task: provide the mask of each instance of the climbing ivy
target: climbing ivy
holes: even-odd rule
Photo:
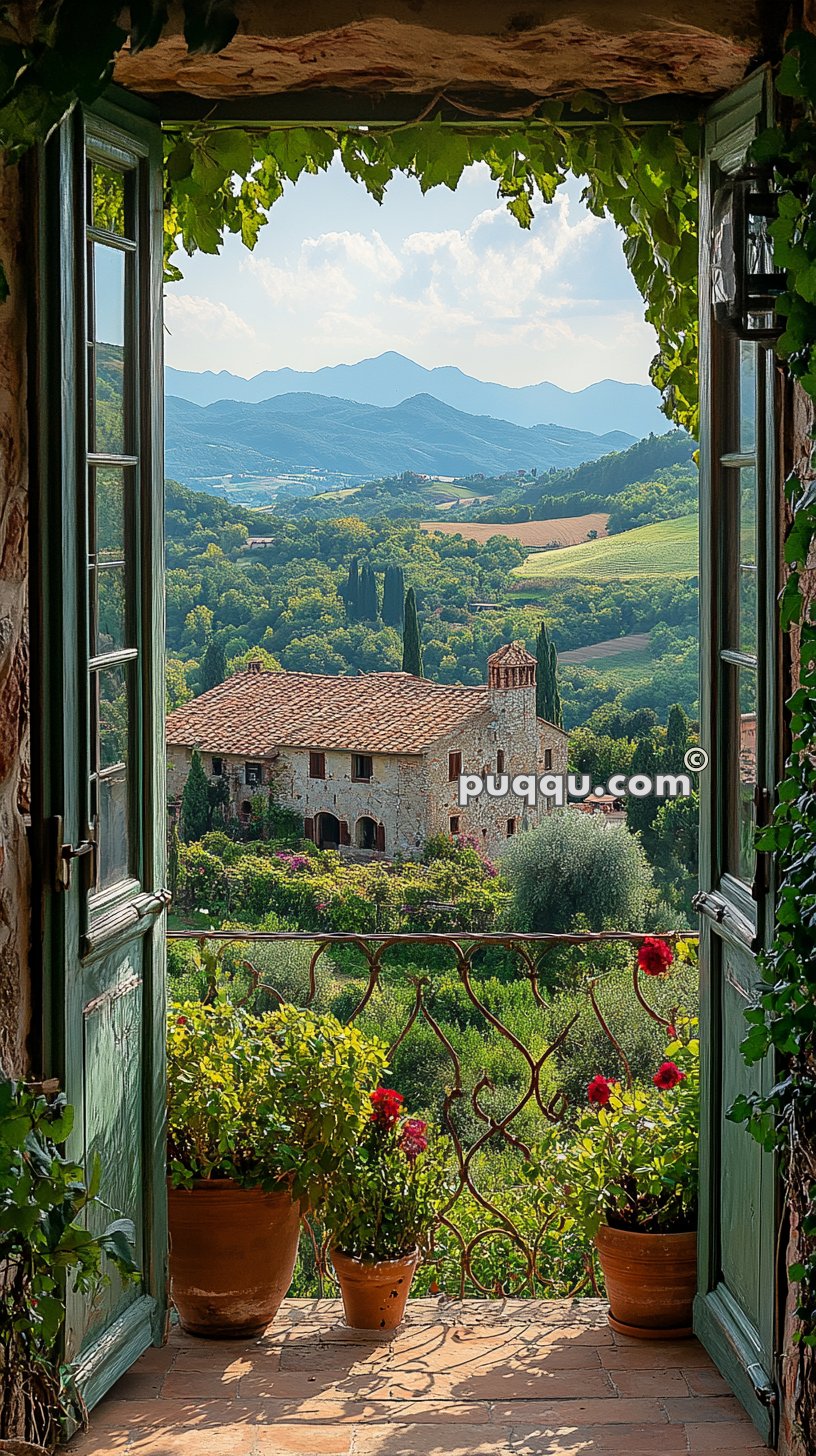
[[[695,432],[697,424],[697,164],[699,136],[696,126],[635,126],[590,95],[573,98],[571,112],[583,110],[593,119],[576,124],[561,103],[543,103],[533,121],[478,126],[434,120],[400,127],[354,128],[290,127],[256,130],[198,125],[167,135],[165,221],[167,277],[176,280],[182,275],[173,259],[178,250],[217,253],[225,233],[236,233],[252,249],[275,201],[302,175],[324,171],[336,156],[346,171],[380,202],[396,171],[417,178],[423,193],[440,184],[455,189],[465,169],[477,162],[487,165],[500,197],[520,225],[528,229],[539,201],[549,203],[571,173],[585,179],[583,197],[593,215],[611,217],[621,230],[626,261],[645,302],[645,316],[658,333],[659,351],[650,371],[669,415]]]
[[[784,550],[788,573],[781,604],[781,626],[798,640],[799,682],[788,704],[791,744],[772,825],[758,836],[758,849],[776,853],[779,875],[774,944],[763,962],[763,979],[756,1002],[747,1013],[750,1028],[742,1049],[750,1064],[774,1052],[783,1070],[767,1096],[740,1097],[730,1112],[734,1120],[745,1121],[758,1141],[783,1157],[790,1206],[804,1241],[800,1259],[789,1272],[799,1291],[796,1310],[800,1327],[794,1339],[816,1351],[816,968],[816,625],[813,614],[813,553],[816,542],[816,482],[793,475],[786,484],[792,521]],[[802,32],[791,35],[776,87],[792,103],[783,124],[761,134],[754,146],[754,161],[771,168],[779,199],[778,218],[771,225],[776,263],[786,270],[786,290],[778,305],[787,325],[777,347],[795,378],[816,405],[816,37]],[[812,1443],[816,1437],[816,1358],[810,1357],[811,1368],[797,1379],[801,1417]]]

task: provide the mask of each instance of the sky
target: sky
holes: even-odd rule
[[[304,370],[361,360],[394,349],[426,367],[454,365],[475,377],[515,386],[547,380],[574,391],[605,377],[647,384],[649,363],[656,350],[655,334],[643,319],[643,305],[623,260],[620,235],[611,222],[594,219],[580,203],[580,185],[571,179],[550,206],[540,202],[530,231],[523,231],[502,205],[484,163],[467,170],[455,193],[441,186],[423,196],[415,179],[396,175],[381,206],[335,162],[326,173],[302,177],[274,206],[252,254],[234,236],[227,239],[218,257],[176,255],[184,281],[167,286],[165,362],[183,370],[226,370],[245,377],[284,366]]]

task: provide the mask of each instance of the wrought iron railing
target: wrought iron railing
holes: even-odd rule
[[[618,932],[559,934],[354,934],[229,930],[171,932],[170,942],[223,946],[224,968],[246,979],[246,993],[271,1005],[285,1000],[330,1011],[384,1037],[391,1050],[389,1083],[404,1093],[411,1113],[429,1112],[448,1141],[456,1181],[449,1205],[424,1263],[415,1292],[491,1296],[560,1296],[595,1288],[594,1264],[560,1210],[540,1208],[523,1170],[545,1126],[565,1122],[585,1100],[587,1083],[599,1072],[625,1082],[650,1075],[680,1009],[695,1014],[697,994],[696,969],[678,958],[667,977],[646,978],[636,964],[644,934]],[[325,1274],[318,1229],[300,1274],[300,1292],[318,1292]],[[659,937],[669,943],[697,941],[695,935],[673,932]],[[185,974],[178,956],[171,957],[171,974]]]

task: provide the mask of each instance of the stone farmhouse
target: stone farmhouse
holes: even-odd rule
[[[194,748],[200,750],[207,773],[227,778],[232,812],[240,818],[250,814],[253,796],[272,785],[279,801],[303,815],[306,835],[320,846],[360,855],[414,855],[430,834],[473,835],[488,854],[496,854],[508,837],[537,823],[547,804],[530,807],[517,797],[479,797],[464,808],[457,803],[460,773],[512,775],[519,773],[567,772],[567,734],[536,716],[536,663],[521,643],[503,645],[489,660],[486,687],[450,687],[400,672],[378,672],[354,677],[263,671],[259,662],[173,712],[167,722],[168,785],[171,802],[180,800]]]

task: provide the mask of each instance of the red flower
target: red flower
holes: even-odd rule
[[[176,1020],[176,1024],[179,1026],[185,1026],[187,1023],[187,1017],[179,1015]]]
[[[372,1112],[370,1120],[378,1126],[385,1129],[393,1128],[398,1120],[404,1096],[395,1090],[379,1087],[371,1094]]]
[[[681,1071],[673,1061],[665,1060],[653,1077],[653,1084],[661,1090],[673,1090],[685,1077],[685,1073]]]
[[[402,1127],[400,1138],[400,1147],[409,1162],[413,1162],[421,1153],[425,1152],[428,1146],[427,1125],[422,1119],[406,1119]]]
[[[598,1073],[588,1085],[587,1090],[588,1101],[592,1104],[603,1107],[609,1103],[611,1095],[611,1089],[617,1084],[615,1079],[605,1077]]]
[[[667,1026],[666,1030],[668,1037],[672,1039],[676,1039],[677,1035],[677,1031],[675,1025],[670,1022]]]
[[[673,950],[665,941],[652,937],[647,937],[640,946],[637,953],[637,966],[645,974],[651,976],[661,976],[666,974],[674,958]]]

